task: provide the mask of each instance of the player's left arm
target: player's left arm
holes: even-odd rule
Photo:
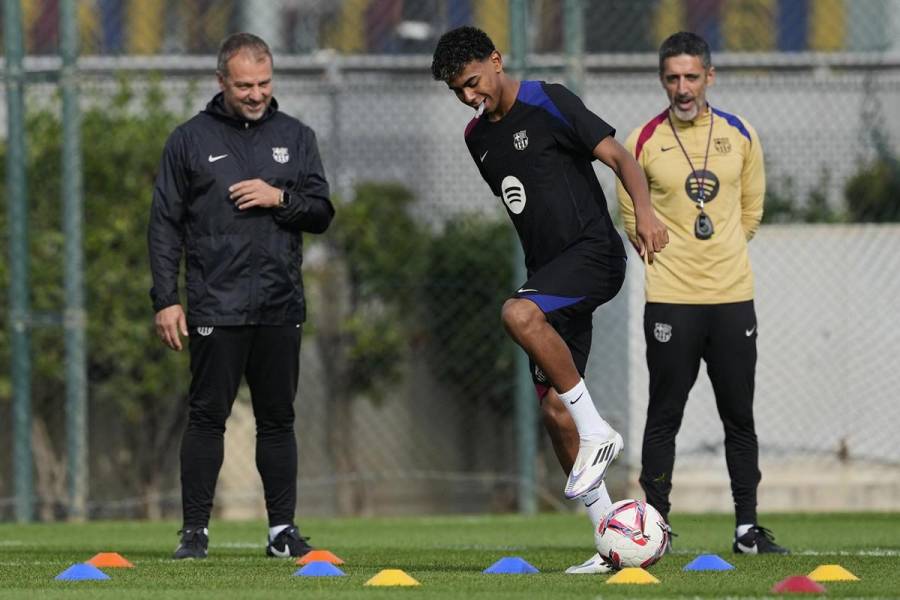
[[[743,168],[741,174],[741,223],[745,236],[748,241],[753,238],[760,224],[763,215],[765,190],[766,186],[765,177],[764,157],[761,142],[755,130],[745,122],[746,129],[750,132],[751,140],[747,143],[751,146],[745,156]]]
[[[593,155],[613,170],[633,203],[634,209],[636,235],[641,247],[640,249],[642,257],[646,251],[648,261],[652,263],[653,253],[661,251],[668,243],[668,231],[665,225],[656,215],[651,204],[648,183],[642,169],[628,150],[612,137],[608,136],[602,140],[594,147]]]

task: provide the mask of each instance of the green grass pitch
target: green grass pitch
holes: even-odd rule
[[[581,515],[549,514],[531,518],[509,515],[360,519],[301,519],[300,528],[316,547],[328,549],[344,559],[346,577],[294,577],[294,562],[264,557],[265,523],[213,522],[209,560],[172,562],[169,558],[177,543],[176,524],[169,522],[95,522],[83,524],[0,524],[0,599],[15,598],[117,599],[211,598],[394,598],[524,598],[747,598],[770,597],[773,584],[789,575],[807,574],[820,564],[840,564],[858,576],[861,581],[825,583],[828,598],[900,598],[900,514],[824,514],[768,515],[760,521],[775,532],[778,541],[794,550],[791,556],[734,556],[731,551],[732,518],[726,515],[674,515],[675,551],[649,570],[662,582],[657,585],[605,585],[607,576],[565,575],[563,569],[593,554],[593,543],[586,517]],[[76,562],[84,562],[102,550],[118,552],[136,565],[134,569],[106,569],[109,581],[54,581],[55,576]],[[416,588],[366,587],[363,583],[382,569],[402,569],[423,584]],[[486,575],[481,572],[503,556],[520,556],[542,571],[533,575]],[[682,568],[698,554],[718,554],[737,568],[731,572],[683,572]]]

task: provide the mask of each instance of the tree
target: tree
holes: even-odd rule
[[[181,117],[166,109],[162,89],[153,83],[144,97],[138,100],[124,80],[113,95],[85,110],[82,124],[84,179],[84,240],[88,346],[87,350],[90,477],[90,501],[139,495],[145,502],[138,515],[159,515],[159,492],[177,483],[177,445],[186,412],[187,356],[166,351],[153,332],[149,269],[146,247],[146,230],[154,178],[165,139]],[[61,122],[53,106],[30,112],[26,121],[30,233],[31,301],[33,312],[59,314],[64,306],[61,255],[63,242],[60,203]],[[64,392],[64,349],[62,328],[46,327],[33,330],[32,404],[35,427],[36,465],[40,517],[49,519],[61,513],[65,455]],[[0,402],[9,402],[8,373],[0,374]],[[9,357],[8,336],[0,336],[0,355]],[[8,280],[6,261],[0,261],[0,276]],[[0,299],[4,313],[9,307],[5,293]],[[6,232],[6,213],[0,226]]]
[[[845,194],[850,222],[900,222],[900,162],[894,156],[883,156],[863,167],[849,179],[845,187]]]

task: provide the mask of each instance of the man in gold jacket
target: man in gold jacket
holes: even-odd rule
[[[631,133],[624,146],[632,152],[648,178],[652,206],[669,229],[670,245],[646,269],[646,301],[644,323],[650,384],[648,412],[643,441],[640,482],[649,502],[668,520],[676,439],[689,393],[697,377],[701,359],[705,360],[724,428],[726,457],[735,506],[736,528],[733,545],[734,553],[787,553],[757,521],[757,489],[761,476],[758,464],[758,447],[753,414],[757,327],[753,298],[753,277],[747,248],[762,219],[765,184],[763,153],[758,135],[745,119],[708,105],[706,91],[716,78],[708,44],[694,33],[678,32],[665,40],[659,50],[659,74],[670,103],[667,109]],[[618,198],[628,237],[635,241],[633,205],[622,185],[618,186]]]

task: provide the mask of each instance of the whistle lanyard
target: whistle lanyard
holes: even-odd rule
[[[703,185],[705,176],[707,171],[709,153],[712,136],[714,115],[711,107],[707,105],[710,115],[710,123],[707,143],[705,152],[702,172],[704,177],[699,177],[690,157],[678,135],[677,131],[671,118],[671,110],[667,116],[670,127],[677,142],[691,169],[694,178],[698,183],[698,194],[699,208],[702,213],[704,206],[704,199],[705,189]]]

